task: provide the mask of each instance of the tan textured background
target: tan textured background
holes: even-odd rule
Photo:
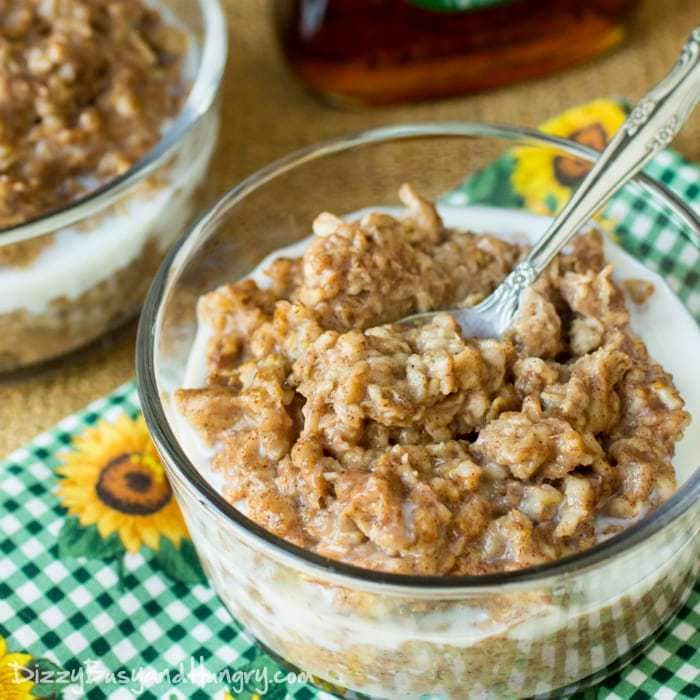
[[[215,165],[222,188],[290,150],[336,134],[386,123],[439,119],[457,119],[497,121],[533,126],[566,107],[595,97],[623,95],[635,100],[668,70],[689,30],[700,22],[699,0],[645,0],[632,25],[626,45],[612,54],[561,74],[484,94],[430,104],[368,110],[338,111],[309,96],[286,72],[276,50],[268,18],[268,0],[222,0],[228,11],[231,39],[230,61],[223,91],[223,129]],[[112,345],[95,349],[53,369],[0,384],[0,457],[65,416],[129,379],[133,375],[134,327],[123,331]],[[685,155],[700,160],[700,116],[696,115],[684,130],[676,145]]]

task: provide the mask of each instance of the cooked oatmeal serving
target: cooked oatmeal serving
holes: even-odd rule
[[[197,2],[181,17],[179,4],[163,0],[77,0],[9,2],[0,0],[0,229],[10,228],[8,242],[0,245],[0,373],[63,355],[119,326],[138,312],[151,280],[170,243],[178,237],[198,209],[207,204],[216,185],[207,168],[215,143],[218,120],[216,104],[205,104],[208,94],[200,94],[197,114],[185,114],[182,109],[194,84],[206,69],[200,58],[210,30],[201,35],[188,17],[197,13]],[[116,180],[154,149],[178,118],[186,127],[152,169],[133,174],[131,181],[82,209],[76,203],[85,195]],[[61,224],[41,217],[63,208],[70,210]],[[36,234],[26,239],[21,226],[38,218]]]
[[[182,62],[187,50],[186,34],[165,22],[159,13],[140,0],[76,0],[7,2],[0,0],[0,228],[12,226],[64,205],[126,171],[160,140],[164,121],[176,114],[188,89],[182,77]],[[26,262],[30,257],[27,244],[0,248],[0,262]]]
[[[527,294],[511,329],[504,339],[464,339],[448,314],[416,329],[391,323],[411,313],[481,301],[521,259],[525,248],[496,238],[445,228],[434,207],[406,184],[399,193],[409,212],[402,219],[376,211],[350,223],[325,212],[313,224],[314,236],[301,258],[279,258],[268,267],[269,286],[248,279],[221,287],[199,299],[198,315],[207,336],[205,386],[178,391],[178,408],[213,452],[211,467],[222,476],[224,496],[255,521],[277,535],[319,554],[371,569],[416,574],[480,574],[534,566],[584,549],[619,531],[667,499],[675,491],[674,448],[690,418],[670,377],[649,355],[642,341],[632,333],[623,296],[603,258],[602,239],[594,232],[580,235]]]

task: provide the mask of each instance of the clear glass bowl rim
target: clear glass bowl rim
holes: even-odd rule
[[[256,544],[272,548],[275,554],[290,565],[310,570],[350,584],[368,584],[398,591],[414,589],[442,591],[472,590],[489,591],[508,585],[553,581],[558,577],[582,572],[630,550],[675,522],[700,500],[700,466],[696,469],[674,496],[653,513],[619,534],[587,550],[546,564],[510,572],[471,576],[435,576],[396,574],[365,569],[318,555],[274,535],[242,514],[224,499],[203,477],[179,445],[162,406],[156,372],[156,341],[161,318],[161,304],[174,276],[212,226],[216,228],[230,210],[246,196],[275,177],[313,160],[344,151],[389,141],[434,137],[491,137],[534,145],[554,147],[591,162],[597,158],[597,151],[576,142],[546,134],[535,129],[517,127],[504,124],[467,122],[429,122],[382,127],[339,137],[297,150],[257,171],[229,190],[203,214],[173,246],[161,266],[150,288],[139,323],[136,353],[137,382],[142,409],[150,432],[159,450],[209,508],[213,507],[247,539],[252,537]],[[691,229],[696,241],[700,241],[700,217],[664,185],[642,174],[634,180],[681,218]]]
[[[195,0],[201,11],[204,29],[204,41],[197,73],[184,105],[177,117],[162,139],[135,164],[124,173],[67,205],[14,226],[0,229],[0,246],[45,235],[82,219],[98,211],[116,200],[122,192],[157,169],[172,153],[183,139],[209,110],[216,99],[226,63],[228,48],[228,39],[226,18],[219,0]]]

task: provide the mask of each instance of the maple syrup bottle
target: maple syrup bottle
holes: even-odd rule
[[[283,53],[293,71],[312,89],[336,100],[372,104],[422,100],[482,90],[550,73],[584,61],[610,49],[624,38],[626,21],[638,0],[275,0],[276,24]]]

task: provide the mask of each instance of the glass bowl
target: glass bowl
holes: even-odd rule
[[[194,218],[215,194],[207,167],[215,145],[218,128],[218,90],[226,60],[227,48],[226,22],[218,0],[199,0],[192,2],[161,0],[160,4],[192,38],[185,69],[193,77],[189,93],[180,114],[168,125],[160,142],[124,174],[61,209],[0,232],[0,281],[0,372],[5,372],[60,356],[90,342],[135,316],[141,307],[149,285],[169,245],[181,235]]]
[[[294,153],[256,173],[231,190],[203,216],[169,253],[149,293],[140,322],[137,355],[139,390],[145,417],[162,458],[204,569],[224,603],[258,641],[291,664],[338,686],[380,697],[522,697],[555,692],[563,694],[599,680],[644,648],[688,596],[698,571],[700,470],[686,476],[677,493],[651,516],[590,550],[549,564],[513,572],[472,577],[428,577],[373,572],[321,557],[280,539],[255,524],[225,500],[199,472],[176,437],[173,392],[182,385],[185,366],[196,332],[195,301],[202,292],[245,276],[269,253],[306,237],[317,212],[346,213],[374,205],[395,203],[398,184],[409,180],[427,197],[438,198],[513,146],[526,145],[553,154],[593,161],[595,152],[579,144],[512,127],[459,123],[387,127],[335,140]],[[696,216],[662,186],[643,177],[628,186],[643,191],[651,215],[664,215],[670,235],[698,239],[700,224]]]

